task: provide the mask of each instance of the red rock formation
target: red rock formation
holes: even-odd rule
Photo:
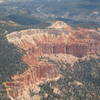
[[[29,91],[30,87],[33,87],[33,85],[39,84],[42,82],[55,79],[60,76],[57,67],[53,64],[44,63],[43,61],[39,61],[38,57],[46,55],[50,56],[53,55],[63,54],[65,55],[69,54],[74,56],[77,57],[83,57],[89,55],[100,54],[100,36],[95,29],[88,29],[80,28],[74,29],[71,27],[70,26],[60,23],[58,26],[56,22],[56,24],[49,28],[55,27],[55,25],[57,25],[56,30],[54,29],[42,29],[34,30],[36,29],[30,30],[26,30],[18,32],[14,32],[7,36],[9,42],[13,43],[21,49],[25,51],[25,55],[22,58],[22,59],[29,67],[29,69],[27,71],[20,75],[16,75],[12,77],[14,83],[6,83],[6,87],[7,86],[11,88],[7,89],[9,95],[15,99],[16,100],[23,100],[22,97],[26,98],[26,93]],[[59,29],[60,27],[60,24],[63,25],[63,26],[61,26],[62,29]],[[57,32],[59,33],[60,31],[60,34],[57,34]],[[69,34],[65,34],[68,33],[69,31]],[[13,86],[14,88],[11,87]],[[30,99],[25,99],[28,100]],[[55,59],[57,59],[56,57]],[[65,25],[65,28],[64,26]],[[72,60],[72,57],[71,58]]]
[[[15,99],[17,95],[19,97],[24,96],[24,92],[26,89],[30,89],[30,88],[32,89],[34,85],[39,84],[45,81],[55,78],[57,78],[59,75],[57,68],[53,65],[42,63],[42,65],[37,66],[33,66],[33,67],[29,69],[21,75],[17,75],[11,78],[16,81],[12,82],[9,82],[5,83],[5,85],[7,88],[7,90],[8,94],[16,100],[17,99]]]

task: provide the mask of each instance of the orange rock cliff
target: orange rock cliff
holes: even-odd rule
[[[86,56],[91,55],[99,55],[100,53],[100,33],[94,29],[78,28],[76,28],[76,29],[68,25],[63,22],[59,21],[58,21],[46,29],[31,29],[14,32],[7,35],[7,38],[10,43],[12,43],[18,47],[19,49],[24,51],[24,55],[22,58],[22,59],[26,65],[27,63],[28,68],[25,72],[19,75],[12,76],[12,78],[13,82],[8,82],[4,83],[7,88],[7,92],[9,96],[12,100],[25,100],[33,100],[28,96],[29,89],[34,89],[35,86],[37,86],[42,83],[47,81],[56,80],[60,78],[61,76],[58,69],[55,64],[51,64],[47,62],[43,61],[40,60],[39,57],[51,57],[52,59],[56,59],[60,60],[62,59],[69,63],[73,63],[79,59]]]

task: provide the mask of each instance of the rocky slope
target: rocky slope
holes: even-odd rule
[[[40,93],[41,90],[40,89],[39,85],[48,82],[56,81],[61,79],[65,76],[62,73],[61,69],[64,68],[68,68],[69,72],[77,69],[77,66],[75,66],[75,63],[80,60],[87,58],[87,56],[92,56],[97,59],[99,58],[100,52],[100,36],[99,32],[94,29],[90,29],[78,28],[76,29],[62,22],[58,21],[54,23],[53,24],[53,25],[49,27],[47,28],[49,29],[32,29],[19,31],[11,33],[8,36],[7,34],[7,38],[9,42],[14,44],[15,45],[19,48],[19,52],[23,53],[22,61],[24,61],[26,65],[27,63],[28,68],[25,72],[19,75],[12,76],[12,82],[7,82],[3,84],[7,87],[7,92],[9,96],[12,100],[44,100],[41,95],[33,94],[35,95],[31,96],[32,94],[30,93]],[[83,86],[83,84],[81,82],[77,81],[76,82],[75,79],[73,84],[79,86]],[[58,89],[53,88],[54,91],[59,91]],[[68,99],[71,100],[79,100],[77,99]],[[44,95],[48,97],[48,94],[46,94]],[[55,99],[50,99],[51,100],[57,100]],[[58,100],[62,100],[63,99],[56,99]],[[46,99],[46,100],[50,100],[48,99]],[[67,69],[66,72],[67,74]]]

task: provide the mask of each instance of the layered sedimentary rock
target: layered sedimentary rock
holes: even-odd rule
[[[4,84],[8,87],[7,91],[8,89],[8,95],[12,97],[12,98],[16,100],[16,99],[20,100],[24,100],[24,98],[25,98],[29,99],[29,95],[28,98],[27,98],[26,94],[26,92],[28,96],[29,89],[30,90],[34,90],[34,87],[39,84],[50,80],[50,79],[54,80],[53,79],[59,78],[59,74],[58,71],[54,65],[47,64],[43,64],[42,62],[42,65],[38,65],[34,66],[31,68],[27,70],[27,71],[20,75],[17,75],[11,78],[14,80],[17,80],[14,82],[8,82]]]
[[[11,43],[12,43],[18,47],[20,52],[23,51],[24,53],[24,57],[23,55],[22,59],[28,66],[28,70],[22,74],[13,76],[13,78],[12,76],[13,82],[9,82],[5,83],[5,86],[8,87],[7,90],[8,94],[12,99],[17,100],[24,100],[24,98],[27,100],[33,100],[28,94],[30,90],[30,89],[34,89],[34,86],[36,86],[46,81],[56,80],[60,78],[61,77],[59,69],[56,64],[51,61],[51,63],[47,62],[51,59],[48,59],[48,57],[52,59],[61,60],[71,64],[78,60],[76,59],[90,55],[99,55],[100,53],[100,36],[96,30],[94,29],[89,29],[79,28],[75,29],[68,25],[62,22],[57,22],[47,29],[35,29],[23,30],[18,32],[14,32],[8,35],[7,36],[8,41]],[[42,57],[47,57],[47,61],[44,61],[40,59]]]
[[[26,30],[18,32],[11,33],[11,34],[7,36],[8,40],[16,45],[20,48],[22,48],[25,52],[29,54],[31,53],[40,54],[38,55],[45,54],[57,54],[61,53],[66,54],[70,54],[77,57],[82,57],[91,54],[99,54],[100,52],[100,36],[96,30],[92,29],[87,29],[79,28],[75,30],[76,29],[72,29],[72,30],[70,33],[66,28],[64,29],[57,29],[59,30],[53,29],[36,29]],[[66,33],[69,32],[69,34]]]

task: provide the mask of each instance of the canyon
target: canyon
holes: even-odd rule
[[[4,84],[6,88],[8,94],[11,99],[12,100],[40,100],[39,96],[38,99],[34,99],[34,95],[32,98],[29,94],[30,90],[32,91],[39,92],[39,85],[45,83],[45,82],[56,81],[63,77],[64,76],[60,73],[60,69],[57,65],[56,61],[61,61],[67,63],[71,65],[70,67],[76,62],[80,59],[82,59],[88,56],[99,56],[100,54],[100,36],[99,32],[95,29],[79,28],[81,27],[75,28],[61,21],[56,21],[58,22],[53,22],[51,26],[46,29],[31,29],[13,32],[9,34],[6,36],[8,41],[13,44],[19,49],[17,50],[23,54],[22,59],[22,60],[28,67],[26,71],[24,73],[17,75],[12,76],[12,82],[5,82]]]

